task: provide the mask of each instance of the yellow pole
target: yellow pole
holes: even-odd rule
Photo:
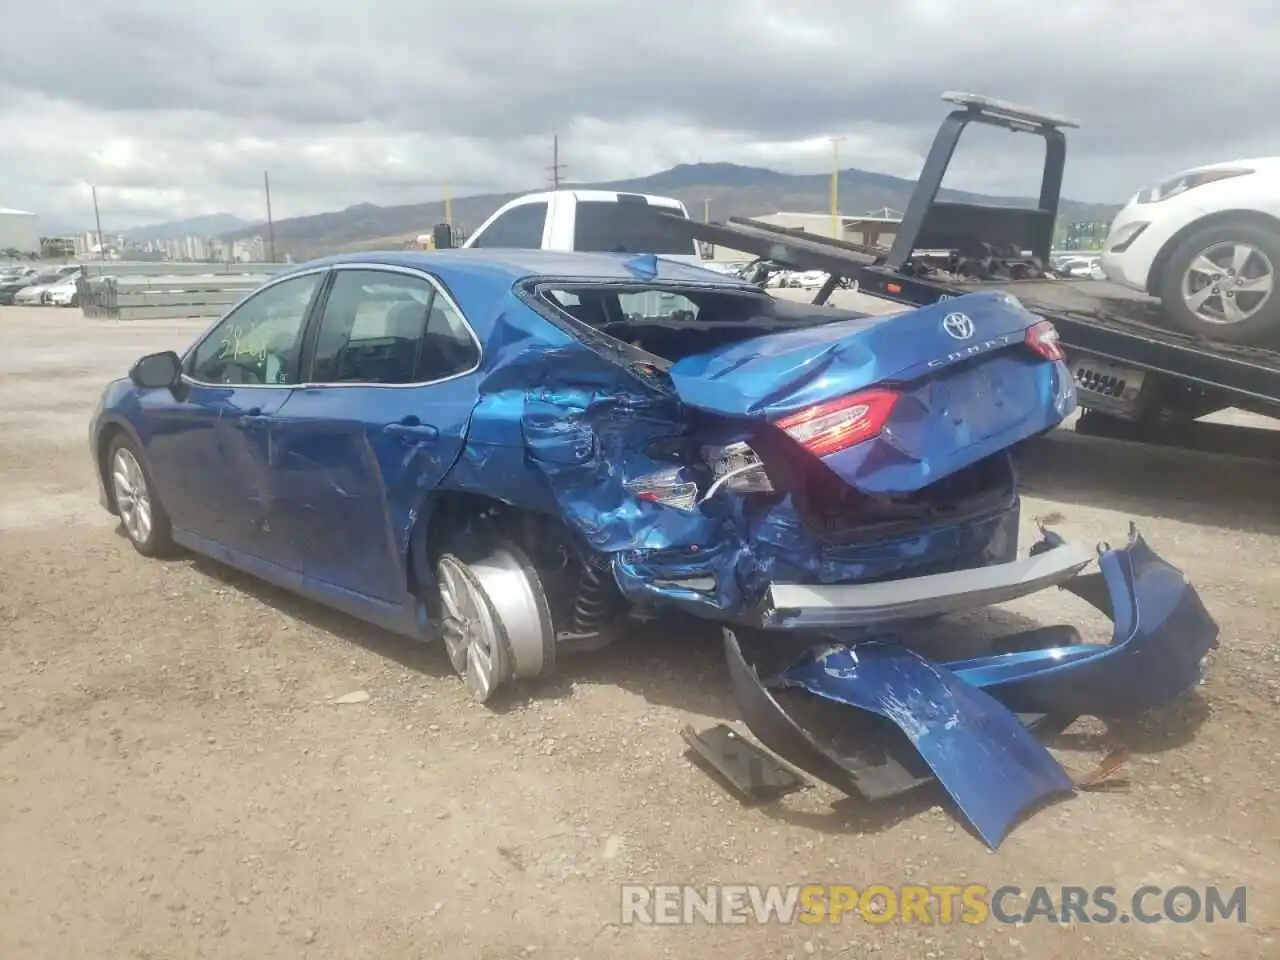
[[[839,145],[846,137],[830,137],[833,150],[833,166],[831,178],[830,197],[832,224],[832,238],[841,239],[839,208]]]
[[[711,198],[704,198],[704,223],[710,223],[710,208]]]
[[[445,188],[444,209],[445,222],[452,228],[453,224],[452,218],[451,195],[451,190],[447,184]]]

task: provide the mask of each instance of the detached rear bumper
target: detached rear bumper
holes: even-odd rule
[[[1041,552],[1014,561],[976,569],[878,583],[820,586],[777,582],[770,586],[761,625],[770,628],[797,629],[825,629],[862,626],[945,615],[1006,602],[1069,581],[1096,558],[1093,550],[1059,541]]]
[[[1111,643],[1087,643],[1071,627],[1045,627],[1000,639],[985,656],[935,661],[912,648],[909,636],[850,643],[824,642],[796,658],[791,635],[771,629],[724,633],[734,695],[748,727],[762,743],[798,767],[844,791],[878,799],[938,780],[979,835],[995,848],[1016,820],[1037,804],[1073,788],[1070,778],[1033,734],[1044,728],[1061,730],[1079,715],[1109,718],[1156,709],[1197,684],[1206,654],[1218,644],[1218,626],[1179,570],[1162,560],[1132,528],[1127,546],[1099,548],[1097,572],[1079,573],[1095,557],[1046,532],[1028,559],[976,571],[863,587],[802,588],[776,584],[772,595],[794,605],[778,620],[786,626],[844,626],[954,612],[1021,596],[1057,584],[1111,617],[1114,627]]]

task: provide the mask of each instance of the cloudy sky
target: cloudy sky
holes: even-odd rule
[[[97,183],[105,229],[213,212],[262,217],[262,171],[270,170],[277,218],[368,203],[408,203],[495,190],[535,188],[546,182],[556,132],[569,178],[597,180],[643,175],[681,162],[730,161],[796,172],[830,170],[830,135],[843,136],[841,164],[913,177],[944,109],[937,97],[945,89],[972,90],[1077,117],[1083,125],[1069,142],[1067,194],[1082,200],[1118,200],[1157,177],[1198,163],[1280,152],[1280,125],[1269,106],[1280,83],[1280,7],[1258,0],[1019,0],[876,0],[353,0],[345,3],[292,0],[0,0],[0,205],[36,210],[50,226],[93,222],[88,183]],[[964,149],[949,185],[998,193],[1026,191],[1030,137],[985,136]]]

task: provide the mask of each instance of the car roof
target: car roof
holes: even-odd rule
[[[572,196],[577,202],[591,202],[618,203],[620,197],[642,197],[650,205],[666,207],[679,207],[682,203],[675,198],[657,195],[623,191],[612,191],[593,189],[563,188],[559,189],[526,194],[516,198],[522,202],[531,202],[546,201],[557,196]]]
[[[439,275],[448,282],[450,278],[497,281],[509,285],[531,277],[550,277],[600,281],[698,283],[741,289],[755,289],[743,280],[679,261],[649,255],[552,251],[536,249],[469,248],[429,251],[375,251],[335,255],[298,265],[299,270],[328,265],[351,264],[382,265],[422,270]],[[656,265],[657,272],[651,276],[646,269]]]

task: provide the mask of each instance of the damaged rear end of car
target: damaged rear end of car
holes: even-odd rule
[[[1084,716],[1158,707],[1194,686],[1218,632],[1191,585],[1133,532],[1126,548],[1080,548],[1047,531],[1025,554],[1018,551],[1020,505],[1011,449],[1058,426],[1076,407],[1075,389],[1052,326],[1005,293],[983,291],[885,318],[777,300],[747,285],[686,270],[677,278],[655,258],[639,257],[609,276],[525,278],[503,305],[468,440],[451,482],[554,519],[523,542],[551,599],[546,617],[558,639],[589,642],[626,612],[647,616],[677,610],[723,624],[729,673],[745,722],[760,741],[796,767],[847,792],[878,799],[938,781],[979,835],[994,847],[1025,811],[1073,786],[1037,736]],[[921,621],[986,607],[1052,588],[1071,590],[1114,618],[1110,642],[1089,644],[1073,627],[1050,627],[992,640],[989,653],[965,659],[941,651],[921,652],[913,641]],[[576,572],[564,590],[533,554],[551,542]]]
[[[881,618],[844,588],[1001,564],[1016,556],[1019,501],[1009,448],[1056,426],[1074,407],[1074,389],[1049,326],[1003,294],[974,294],[952,304],[882,319],[785,302],[733,287],[540,280],[525,287],[525,301],[629,375],[612,396],[579,399],[547,389],[525,412],[531,461],[542,469],[565,515],[604,553],[626,598],[640,607],[673,608],[722,620],[775,628],[864,626]]]

